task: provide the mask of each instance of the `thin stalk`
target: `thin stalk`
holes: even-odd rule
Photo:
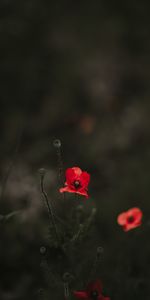
[[[68,282],[64,282],[64,294],[65,300],[69,299],[70,295],[69,292],[69,287]]]
[[[62,156],[61,145],[61,141],[59,139],[55,139],[57,140],[54,140],[53,144],[56,150],[57,160],[58,169],[59,185],[62,186],[64,185],[65,178],[64,175],[64,169]],[[63,197],[64,202],[66,198],[66,197],[65,193],[63,193],[62,195]]]
[[[98,247],[97,250],[96,256],[92,266],[89,278],[88,282],[89,281],[93,278],[96,273],[98,265],[101,259],[101,257],[103,253],[103,248],[102,247]]]
[[[57,226],[55,222],[55,218],[54,216],[52,207],[50,201],[49,201],[47,193],[45,192],[44,185],[44,174],[41,174],[40,179],[41,179],[40,181],[41,191],[45,200],[45,201],[47,208],[50,221],[51,222],[52,222],[54,228],[55,234],[59,245],[60,241],[59,235],[58,233]]]
[[[63,278],[64,292],[64,296],[65,300],[69,300],[70,298],[69,284],[72,279],[72,275],[71,277],[70,273],[66,272],[65,274],[64,272]]]
[[[56,150],[57,157],[58,169],[58,173],[59,177],[60,185],[64,184],[64,173],[63,168],[64,170],[63,163],[61,149],[61,141],[59,139],[55,139],[57,140],[54,140],[53,144]]]
[[[75,234],[71,240],[71,243],[76,243],[74,242],[78,241],[78,238],[79,240],[81,233],[82,235],[83,229],[83,224],[80,224],[78,232]]]

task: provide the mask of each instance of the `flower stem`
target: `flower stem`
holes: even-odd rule
[[[57,157],[58,169],[58,173],[59,177],[60,185],[64,184],[63,164],[61,149],[61,141],[59,139],[55,139],[57,140],[54,140],[53,144],[56,150]]]
[[[53,146],[55,147],[56,151],[57,159],[58,169],[59,185],[62,186],[64,185],[65,178],[64,177],[64,169],[62,156],[61,145],[62,147],[61,142],[59,139],[55,139],[53,142]],[[63,198],[64,202],[66,200],[66,196],[64,192],[63,194]]]
[[[96,272],[98,265],[98,264],[100,261],[101,257],[103,253],[103,248],[102,247],[98,247],[97,250],[96,256],[92,266],[89,278],[89,281],[92,279]]]
[[[44,197],[47,208],[50,221],[51,222],[52,222],[54,228],[55,234],[59,245],[60,241],[60,238],[58,233],[57,226],[55,222],[55,218],[53,212],[52,206],[48,198],[48,196],[46,192],[45,193],[44,184],[44,175],[46,174],[41,174],[40,178],[40,182],[41,190],[43,197]]]

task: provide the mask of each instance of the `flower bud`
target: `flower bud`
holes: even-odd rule
[[[43,168],[40,168],[38,171],[41,176],[44,176],[46,172],[47,171]]]
[[[71,278],[71,276],[69,272],[65,272],[63,275],[63,281],[65,282],[69,282]]]
[[[102,255],[104,251],[103,247],[99,246],[97,249],[97,258],[98,258]]]
[[[53,142],[53,146],[56,148],[60,148],[61,146],[61,141],[59,139],[55,139]]]
[[[97,209],[96,208],[92,208],[92,215],[95,215],[97,211]]]
[[[40,252],[43,256],[46,252],[46,247],[45,246],[41,246],[40,248]]]

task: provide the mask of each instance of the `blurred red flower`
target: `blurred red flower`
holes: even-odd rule
[[[86,290],[80,291],[75,291],[73,292],[74,296],[78,299],[93,300],[110,300],[110,298],[108,297],[104,297],[102,294],[102,285],[100,280],[95,280],[97,281],[90,282],[87,286]]]
[[[143,213],[142,212],[139,208],[135,207],[136,208],[132,208],[127,211],[120,214],[119,215],[117,219],[118,224],[122,226],[124,231],[128,231],[137,227],[141,225]]]
[[[60,193],[67,192],[79,194],[85,196],[87,199],[88,197],[88,185],[90,180],[90,176],[87,172],[83,171],[78,167],[74,167],[72,168],[68,168],[66,171],[66,178],[65,187],[59,189]]]

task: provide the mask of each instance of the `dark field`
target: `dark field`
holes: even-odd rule
[[[149,15],[150,5],[149,1],[83,1],[1,0],[0,7],[0,120],[1,137],[0,158],[0,300],[47,300],[76,299],[71,292],[86,289],[86,283],[100,278],[103,284],[103,294],[113,300],[150,300],[150,143],[150,24]],[[58,189],[64,185],[65,169],[76,166],[90,173],[89,193],[90,197],[86,199],[73,193],[60,194]],[[143,213],[142,224],[126,233],[117,223],[117,215],[133,207],[139,207]],[[48,215],[40,183],[42,177],[49,202],[53,207],[52,215]],[[59,149],[53,145],[54,139],[60,139],[62,145]],[[69,296],[64,296],[64,288],[69,289]],[[45,178],[41,173],[40,168],[45,168]],[[92,299],[105,300],[105,298],[87,298]],[[97,248],[101,251],[97,257]]]

